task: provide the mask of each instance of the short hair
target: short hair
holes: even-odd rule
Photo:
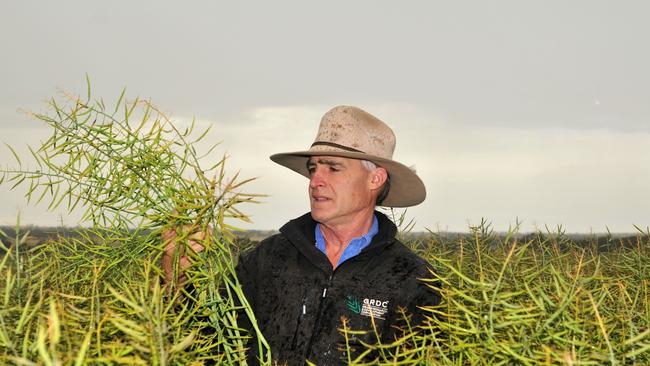
[[[390,188],[390,176],[387,172],[387,178],[383,185],[382,189],[376,199],[375,205],[377,206],[381,205],[388,195]],[[368,160],[361,160],[361,165],[368,171],[372,172],[379,167],[373,162]]]

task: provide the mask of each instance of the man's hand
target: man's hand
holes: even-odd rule
[[[207,231],[201,231],[191,232],[192,227],[188,225],[175,229],[174,228],[163,230],[162,237],[165,248],[162,260],[162,267],[164,274],[164,282],[170,292],[174,286],[177,290],[187,279],[185,272],[191,265],[190,259],[185,252],[185,247],[181,241],[185,235],[191,250],[198,253],[205,249],[203,243],[210,238],[212,231],[210,227]],[[178,261],[177,274],[178,276],[174,282],[174,259],[178,256]]]

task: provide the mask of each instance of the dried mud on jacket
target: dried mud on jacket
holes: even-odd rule
[[[402,317],[398,309],[403,308],[412,315],[411,323],[419,323],[423,318],[423,313],[416,307],[435,305],[440,301],[440,294],[418,279],[431,277],[427,262],[413,253],[395,238],[396,226],[383,214],[375,212],[379,221],[379,231],[368,246],[358,255],[342,263],[334,271],[325,255],[315,247],[314,231],[316,223],[309,213],[290,221],[280,229],[280,233],[263,240],[255,249],[242,255],[236,269],[239,280],[256,316],[260,328],[271,348],[273,360],[290,365],[304,365],[306,359],[318,365],[338,365],[348,358],[344,355],[345,341],[340,332],[342,317],[348,318],[348,328],[355,330],[369,330],[368,334],[359,336],[351,341],[353,348],[360,349],[359,340],[369,343],[378,343],[372,325],[371,315],[383,342],[389,342],[395,335],[394,326],[399,324]],[[256,342],[252,341],[251,356],[257,355]]]

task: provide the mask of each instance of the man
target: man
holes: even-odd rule
[[[361,343],[390,343],[399,332],[398,327],[407,325],[402,310],[411,315],[410,322],[414,326],[424,321],[424,312],[421,307],[439,304],[440,294],[418,279],[431,277],[427,263],[409,250],[395,238],[396,226],[384,215],[374,210],[376,206],[405,207],[418,204],[425,199],[425,186],[412,170],[392,159],[396,139],[391,129],[379,119],[356,107],[338,106],[326,113],[322,119],[315,141],[308,150],[272,155],[271,160],[309,178],[310,212],[285,224],[278,234],[265,239],[253,250],[241,256],[237,269],[237,274],[246,296],[256,316],[259,328],[271,347],[273,359],[291,365],[302,365],[308,360],[318,365],[339,364],[346,359],[345,338],[340,334],[344,318],[346,329],[368,331],[364,334],[347,335],[349,351],[361,351]]]

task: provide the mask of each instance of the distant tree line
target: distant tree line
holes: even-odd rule
[[[534,245],[553,245],[559,248],[565,248],[578,246],[604,252],[623,247],[633,248],[642,245],[650,245],[650,237],[647,233],[631,234],[583,234],[547,233],[537,232],[535,233],[518,233],[514,235],[519,242]],[[402,234],[403,241],[408,243],[415,251],[425,251],[429,247],[438,243],[460,245],[463,241],[467,242],[475,239],[477,234],[486,245],[499,243],[507,234],[487,230],[474,232],[411,232]],[[87,237],[90,230],[82,227],[48,227],[31,225],[19,228],[18,236],[25,239],[20,244],[30,248],[61,237],[72,238]],[[236,231],[235,245],[240,251],[244,251],[257,245],[262,239],[275,233],[275,231],[263,230]],[[8,248],[14,244],[17,236],[16,226],[0,226],[0,240]],[[4,252],[0,245],[0,253]]]

